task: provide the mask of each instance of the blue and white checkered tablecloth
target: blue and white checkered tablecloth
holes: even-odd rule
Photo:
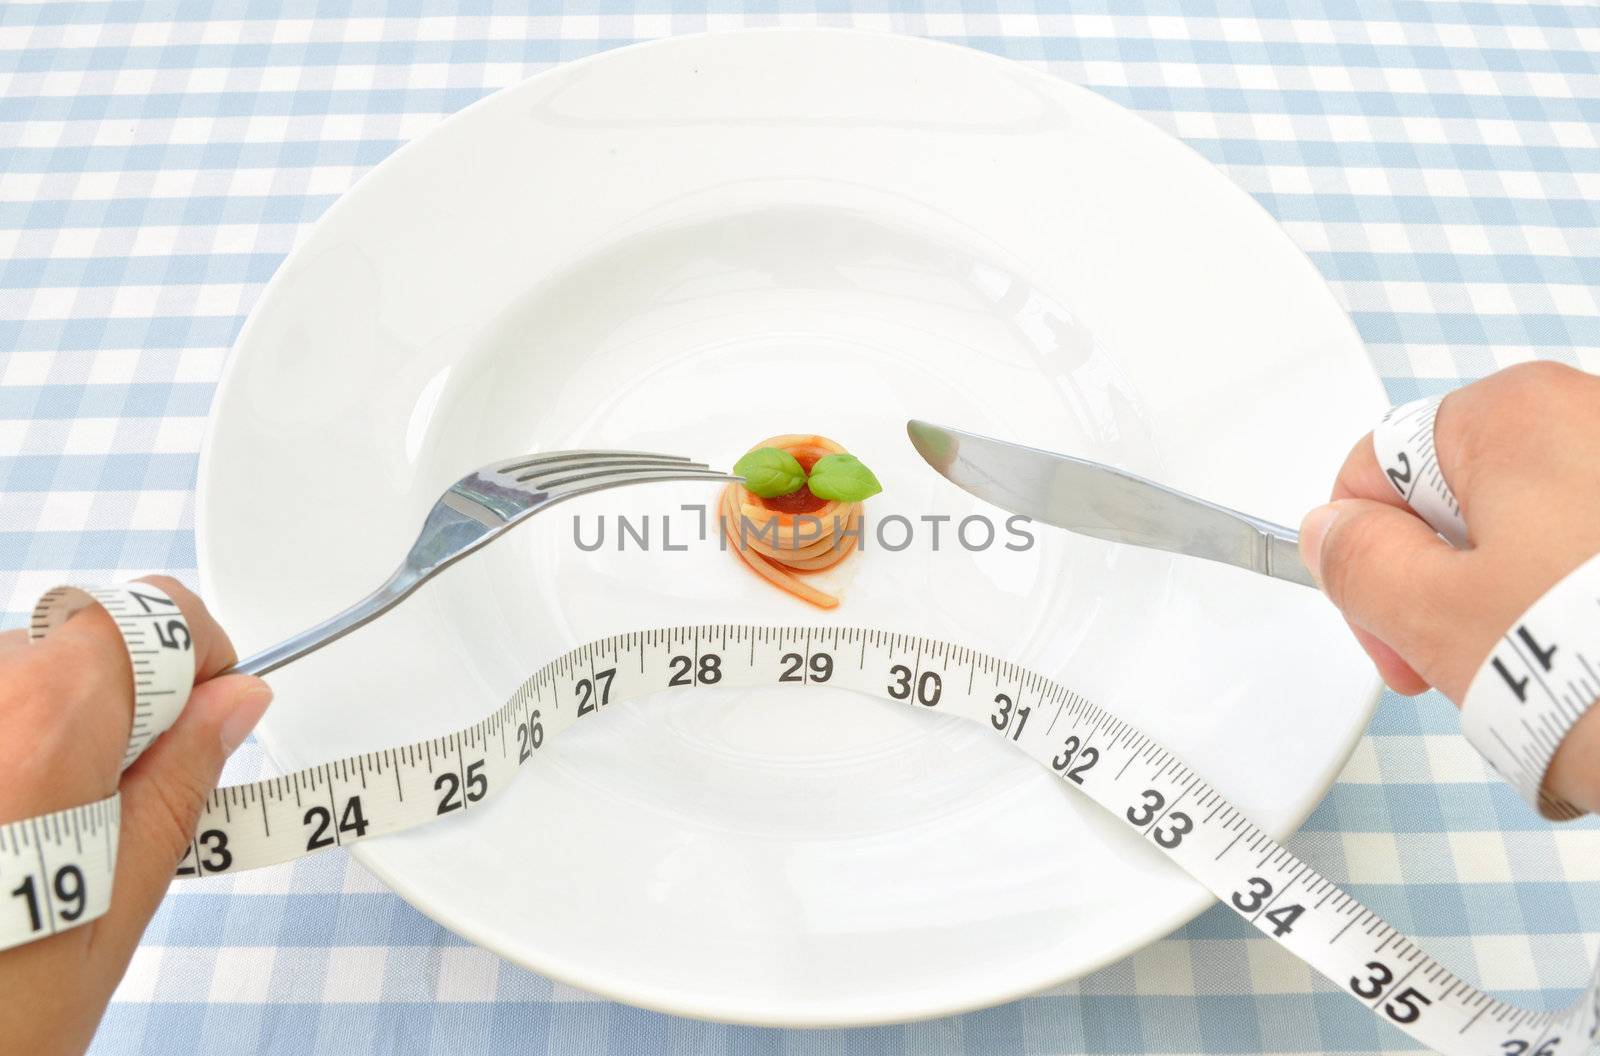
[[[600,1],[537,5],[475,0],[429,8],[409,2],[5,3],[0,4],[0,597],[10,626],[46,585],[165,569],[193,576],[192,487],[204,416],[231,342],[278,262],[340,193],[397,147],[483,95],[565,60],[661,34],[756,25],[858,25],[965,42],[1089,86],[1186,139],[1264,204],[1316,262],[1354,318],[1395,401],[1436,392],[1510,363],[1541,356],[1600,371],[1600,7],[1591,2],[1095,0],[1049,6],[1022,0],[712,4]],[[611,1004],[510,965],[438,928],[340,854],[175,890],[154,921],[99,1032],[94,1053],[702,1053],[1403,1052],[1414,1046],[1220,907],[1131,958],[1071,985],[998,1008],[933,1022],[862,1030],[793,1032],[703,1024]],[[1552,1007],[1573,999],[1600,944],[1600,825],[1546,826],[1493,781],[1457,734],[1454,709],[1437,695],[1411,700],[1389,696],[1333,791],[1290,846],[1469,977],[1524,1004]],[[260,754],[247,747],[229,773],[241,780],[263,772]]]

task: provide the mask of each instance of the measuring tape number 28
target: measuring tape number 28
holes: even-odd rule
[[[1025,753],[1136,832],[1241,916],[1389,1022],[1435,1050],[1455,1056],[1563,1056],[1590,1051],[1600,1030],[1600,978],[1570,1010],[1555,1014],[1522,1009],[1489,996],[1457,978],[1413,942],[1281,846],[1166,748],[1056,680],[955,644],[882,630],[739,625],[677,627],[614,636],[576,648],[543,666],[491,715],[460,731],[409,745],[367,753],[212,794],[178,872],[181,877],[229,874],[356,842],[482,807],[559,732],[620,702],[675,687],[827,684],[975,721]],[[36,901],[12,896],[0,909],[0,949],[92,920],[108,906],[116,851],[117,802],[113,799],[0,827],[0,891],[36,891]],[[1568,595],[1586,597],[1591,621],[1600,593],[1599,557],[1537,602],[1484,667],[1467,701],[1468,727],[1484,727],[1503,757],[1489,756],[1535,803],[1552,728],[1533,719],[1537,738],[1526,735],[1522,720],[1538,689],[1588,663],[1567,638]],[[35,633],[46,634],[72,605],[97,601],[116,616],[132,655],[147,658],[141,687],[151,701],[144,740],[159,734],[188,690],[193,668],[149,650],[187,637],[174,607],[142,584],[84,595],[58,589],[41,600]],[[1430,474],[1431,432],[1411,418],[1379,428],[1415,473]],[[1439,508],[1414,507],[1445,535],[1438,509],[1460,514],[1440,475]],[[1523,712],[1505,711],[1505,701],[1521,696]]]

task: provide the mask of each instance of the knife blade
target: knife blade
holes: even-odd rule
[[[942,476],[971,494],[1001,508],[1041,522],[1100,539],[1218,561],[1313,588],[1317,585],[1299,556],[1297,531],[1192,496],[1112,466],[912,419],[906,429],[918,453]]]

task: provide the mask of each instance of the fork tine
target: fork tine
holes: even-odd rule
[[[599,475],[590,474],[576,480],[563,483],[577,486],[571,486],[548,489],[553,498],[568,498],[637,483],[676,481],[734,481],[742,478],[716,470],[683,468],[679,469],[639,469]]]
[[[645,460],[625,461],[566,465],[559,468],[517,477],[519,481],[545,491],[590,479],[619,473],[647,471],[705,470],[710,468],[704,463],[682,461],[664,462],[653,462]]]
[[[649,468],[703,467],[704,464],[674,457],[664,458],[633,457],[625,458],[614,458],[604,457],[565,461],[510,474],[518,483],[540,486],[554,479],[561,479],[581,471],[628,468],[634,466]]]
[[[614,459],[621,460],[628,459],[673,462],[689,462],[686,457],[649,452],[595,449],[591,450],[565,450],[525,456],[493,464],[492,471],[498,473],[512,473],[538,466],[555,466],[576,461]]]

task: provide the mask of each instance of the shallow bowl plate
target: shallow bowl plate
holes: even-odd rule
[[[618,631],[689,622],[844,623],[936,635],[1023,662],[1062,679],[1165,741],[1275,834],[1297,826],[1327,789],[1369,716],[1376,681],[1329,606],[1314,592],[1236,571],[1033,528],[1033,541],[923,467],[902,434],[913,416],[1114,463],[1216,501],[1289,523],[1321,498],[1344,452],[1384,405],[1356,334],[1314,269],[1258,206],[1185,146],[1089,91],[972,50],[903,37],[819,29],[690,36],[620,49],[554,69],[456,114],[362,178],[279,269],[227,363],[201,465],[198,531],[203,587],[245,652],[279,640],[362,596],[395,566],[439,490],[473,466],[528,451],[617,447],[687,454],[727,465],[765,435],[812,430],[840,439],[883,479],[864,552],[840,574],[844,605],[827,615],[764,586],[699,527],[713,489],[670,484],[570,503],[450,570],[390,616],[274,676],[279,698],[259,731],[274,761],[287,768],[452,730],[487,714],[531,670],[567,646]],[[661,693],[573,729],[486,810],[354,849],[356,857],[427,915],[517,963],[632,1004],[723,1020],[796,1025],[875,1023],[954,1012],[1036,991],[1126,955],[1197,914],[1209,896],[1085,801],[980,728],[836,690]]]

